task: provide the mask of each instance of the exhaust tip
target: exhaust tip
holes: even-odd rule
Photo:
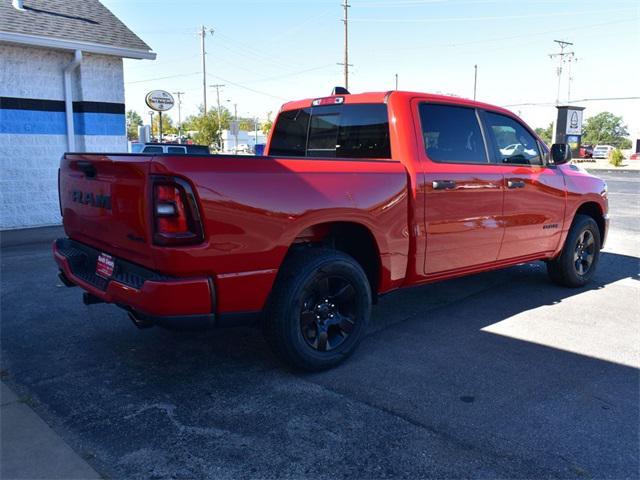
[[[67,287],[73,287],[78,286],[70,280],[65,274],[63,271],[59,271],[58,274],[58,278],[62,283],[64,285]]]
[[[137,328],[142,329],[153,327],[155,323],[138,315],[135,311],[129,310],[128,315],[130,319]]]
[[[90,305],[102,303],[105,303],[105,301],[96,296],[91,294],[92,293],[84,292],[83,295],[83,303],[86,305]]]

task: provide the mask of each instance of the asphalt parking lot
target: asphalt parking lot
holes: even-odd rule
[[[609,182],[612,229],[594,282],[586,288],[570,290],[549,283],[543,264],[531,264],[394,293],[383,298],[374,310],[371,330],[354,357],[339,368],[320,374],[297,374],[282,367],[271,354],[257,329],[227,329],[197,334],[135,329],[122,311],[110,305],[83,306],[79,290],[60,286],[48,244],[7,247],[2,252],[1,302],[2,376],[96,470],[107,478],[418,478],[422,477],[583,478],[637,478],[639,470],[640,340],[640,174],[636,172],[598,173]]]

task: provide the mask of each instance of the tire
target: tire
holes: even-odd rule
[[[547,262],[547,271],[551,280],[560,285],[573,288],[581,287],[590,282],[593,277],[599,260],[601,240],[598,226],[593,218],[586,215],[578,214],[575,218],[569,232],[561,253],[558,257]]]
[[[330,368],[340,363],[352,354],[360,342],[367,328],[371,312],[372,297],[369,281],[361,266],[351,257],[341,252],[323,248],[308,247],[292,253],[283,264],[270,299],[263,325],[265,338],[273,351],[279,358],[292,367],[308,371],[318,371]]]

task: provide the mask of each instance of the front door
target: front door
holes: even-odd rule
[[[487,148],[484,141],[478,113],[475,108],[443,103],[430,103],[417,100],[414,106],[418,111],[423,143],[420,154],[425,174],[425,208],[426,242],[425,273],[429,276],[435,276],[473,269],[477,266],[496,262],[504,229],[500,221],[503,205],[503,175],[490,161]]]
[[[540,255],[555,251],[560,241],[565,210],[565,184],[562,172],[552,165],[547,165],[539,144],[531,132],[515,118],[495,112],[485,111],[482,116],[484,120],[485,130],[493,159],[499,165],[504,177],[505,196],[503,216],[505,231],[498,260],[505,260],[534,255]]]

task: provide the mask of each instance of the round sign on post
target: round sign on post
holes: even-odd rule
[[[155,90],[150,92],[146,95],[145,100],[147,106],[152,109],[161,112],[170,110],[174,105],[174,99],[172,95],[168,92],[161,90]]]
[[[162,112],[170,110],[174,105],[174,98],[170,93],[162,90],[155,90],[148,93],[145,98],[145,102],[149,108],[159,112],[159,140],[161,144],[163,140],[162,135]]]

